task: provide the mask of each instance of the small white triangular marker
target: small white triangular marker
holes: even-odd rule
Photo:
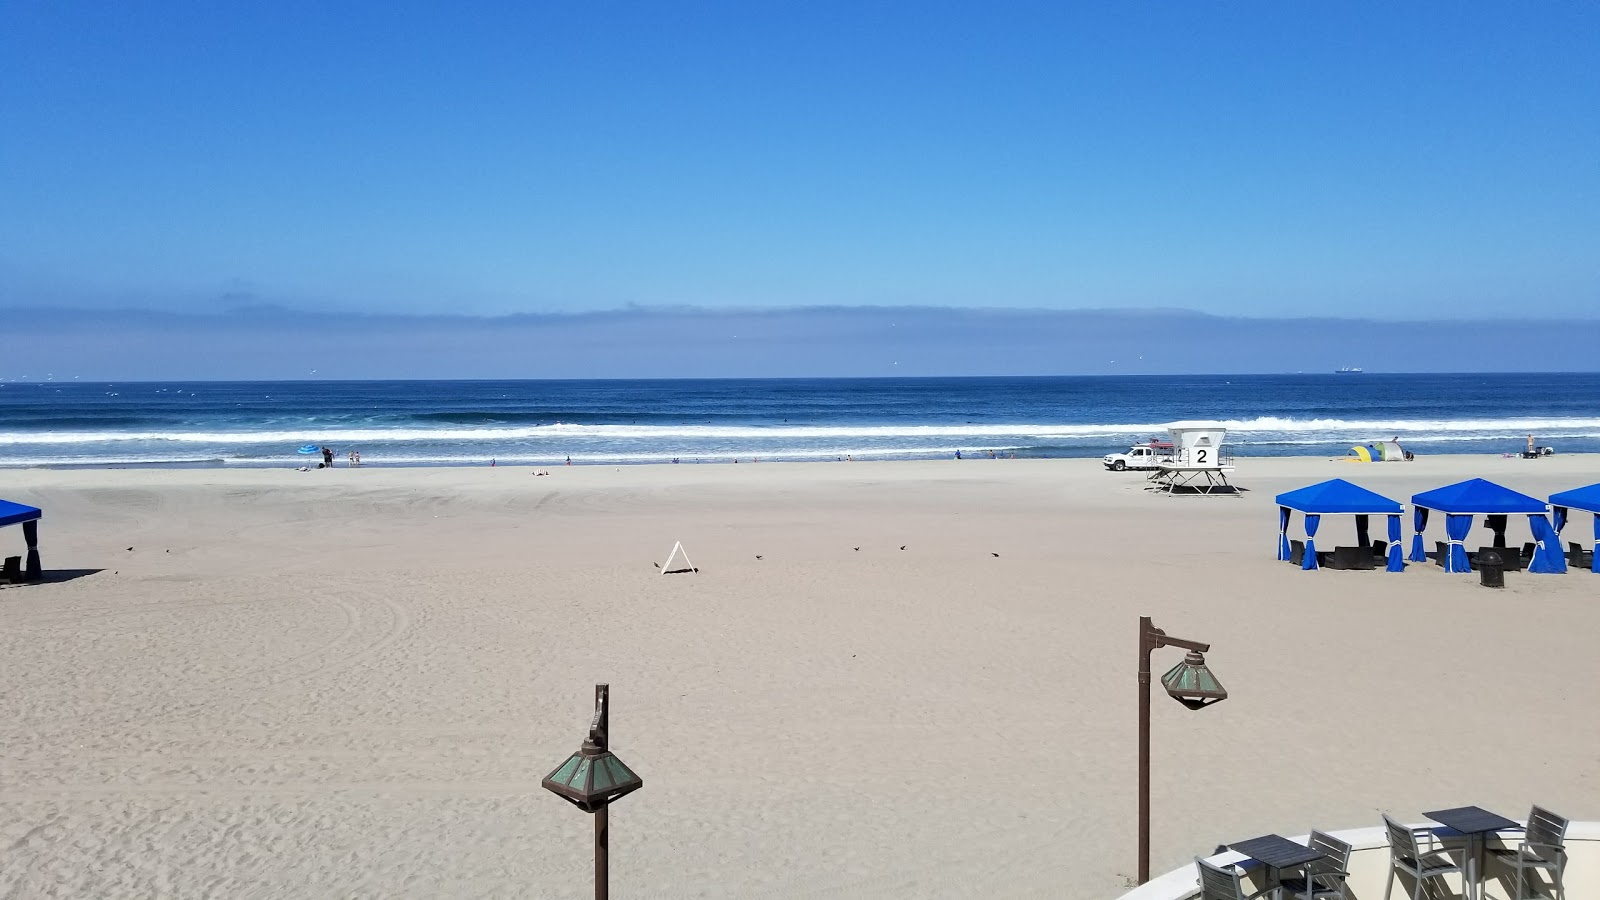
[[[661,568],[661,574],[665,575],[673,571],[672,566],[674,560],[681,554],[684,560],[685,568],[677,572],[699,572],[690,560],[680,542],[676,542],[669,556]]]

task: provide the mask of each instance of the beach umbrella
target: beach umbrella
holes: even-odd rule
[[[321,452],[321,448],[317,445],[308,444],[299,448],[297,452],[300,454],[307,455],[318,454]]]

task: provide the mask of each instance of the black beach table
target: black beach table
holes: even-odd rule
[[[1269,887],[1274,888],[1275,895],[1281,895],[1281,870],[1301,867],[1326,856],[1322,851],[1287,839],[1277,834],[1271,834],[1229,844],[1227,847],[1263,864],[1269,871]]]
[[[1423,812],[1424,817],[1440,823],[1452,834],[1438,828],[1433,831],[1439,838],[1462,837],[1467,839],[1466,864],[1466,894],[1482,899],[1481,866],[1485,835],[1504,830],[1522,828],[1517,822],[1475,806]]]

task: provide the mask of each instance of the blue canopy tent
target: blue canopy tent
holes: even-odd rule
[[[1388,517],[1388,536],[1387,571],[1404,572],[1401,538],[1401,524],[1402,504],[1342,479],[1334,479],[1276,496],[1280,527],[1278,559],[1288,561],[1291,557],[1287,528],[1292,511],[1302,511],[1307,539],[1302,570],[1318,569],[1314,539],[1323,514],[1349,514],[1355,516],[1358,545],[1364,548],[1370,547],[1368,524],[1370,515],[1383,515]]]
[[[1425,561],[1423,535],[1430,509],[1445,513],[1447,542],[1444,567],[1447,572],[1469,572],[1470,566],[1464,542],[1472,525],[1473,515],[1486,515],[1485,525],[1494,532],[1494,547],[1505,547],[1506,516],[1513,514],[1527,514],[1536,546],[1528,571],[1534,573],[1558,573],[1566,571],[1566,560],[1560,550],[1558,537],[1546,514],[1550,508],[1545,502],[1483,479],[1477,478],[1412,496],[1415,536],[1410,557],[1411,561]]]
[[[41,509],[0,499],[0,527],[21,523],[27,550],[25,576],[27,581],[38,581],[43,577],[37,545],[37,524],[42,515]]]
[[[1558,540],[1561,532],[1567,522],[1569,510],[1578,510],[1593,513],[1593,540],[1592,549],[1600,549],[1600,483],[1554,494],[1549,498],[1553,508],[1555,522],[1554,526]],[[1592,553],[1591,572],[1600,573],[1600,553]]]

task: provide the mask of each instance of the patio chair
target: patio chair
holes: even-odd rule
[[[1498,861],[1515,870],[1517,887],[1514,900],[1525,900],[1528,887],[1527,870],[1534,869],[1549,871],[1556,900],[1565,900],[1563,875],[1567,859],[1563,843],[1569,820],[1534,805],[1529,815],[1523,839],[1515,849],[1490,849],[1490,854]]]
[[[1338,570],[1370,570],[1374,568],[1375,558],[1372,553],[1358,546],[1341,546],[1334,549],[1332,561],[1330,568]]]
[[[1291,556],[1289,561],[1295,566],[1299,566],[1303,564],[1305,548],[1304,542],[1297,540],[1291,540]]]
[[[0,583],[18,584],[23,582],[20,556],[5,557],[3,565],[0,569]]]
[[[1448,554],[1448,548],[1446,542],[1436,541],[1435,544],[1436,550],[1434,558],[1435,565],[1444,568]]]
[[[1215,865],[1199,857],[1194,857],[1199,873],[1199,882],[1201,889],[1199,900],[1251,900],[1276,890],[1276,886],[1251,893],[1246,893],[1247,887],[1241,878],[1240,872],[1236,867]]]
[[[1584,549],[1583,544],[1576,542],[1569,542],[1568,565],[1574,568],[1591,568],[1593,560],[1592,551]]]
[[[1427,829],[1413,829],[1395,821],[1385,813],[1383,817],[1388,834],[1391,853],[1391,864],[1384,897],[1389,900],[1397,871],[1408,874],[1415,880],[1411,900],[1420,900],[1426,880],[1463,872],[1463,868],[1441,852],[1432,832]]]
[[[1522,547],[1521,554],[1525,563],[1530,562],[1537,548],[1537,543],[1533,542],[1526,542]]]
[[[1308,864],[1306,876],[1284,879],[1280,885],[1290,896],[1310,900],[1332,897],[1348,900],[1344,887],[1352,845],[1321,832],[1312,831],[1306,844],[1323,852],[1325,857]]]

